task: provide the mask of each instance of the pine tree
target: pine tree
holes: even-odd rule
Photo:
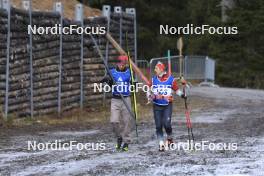
[[[234,0],[235,6],[227,12],[228,18],[226,22],[221,22],[221,8],[220,6],[221,0],[169,0],[165,1],[157,0],[84,0],[82,1],[101,9],[103,4],[108,4],[112,6],[135,7],[137,10],[138,34],[138,54],[139,58],[149,59],[153,57],[157,57],[164,56],[167,49],[171,50],[173,54],[177,54],[176,43],[179,36],[175,35],[159,35],[159,25],[166,24],[173,26],[186,26],[186,24],[193,24],[199,26],[206,24],[213,26],[237,26],[239,33],[236,35],[212,35],[208,34],[202,35],[187,35],[183,36],[184,40],[184,55],[207,55],[213,58],[217,61],[216,68],[216,82],[221,85],[226,86],[260,88],[264,88],[264,44],[264,36],[263,32],[264,26],[264,0]]]

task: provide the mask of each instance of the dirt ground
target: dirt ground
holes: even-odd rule
[[[133,144],[131,144],[128,152],[118,152],[114,151],[115,140],[112,134],[111,128],[108,123],[92,122],[94,123],[85,122],[51,125],[44,125],[41,123],[35,123],[25,126],[19,126],[7,128],[0,128],[0,175],[95,175],[211,175],[264,175],[264,91],[244,89],[218,88],[194,87],[190,92],[191,116],[193,124],[193,131],[196,143],[204,141],[208,141],[212,143],[237,143],[237,150],[232,151],[224,149],[220,150],[209,150],[208,148],[204,150],[173,150],[162,152],[158,152],[158,144],[155,138],[155,131],[154,122],[152,118],[151,106],[145,106],[141,103],[140,121],[138,124],[139,138],[137,143],[135,135]],[[106,144],[105,150],[49,150],[37,151],[27,150],[27,141],[48,142],[54,142],[56,139],[65,142],[73,140],[82,143],[98,143],[102,142]],[[188,136],[185,121],[183,101],[179,98],[175,100],[173,116],[173,135],[176,143],[187,142]]]

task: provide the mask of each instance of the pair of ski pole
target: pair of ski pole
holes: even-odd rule
[[[194,144],[194,137],[193,132],[192,125],[190,117],[190,109],[188,107],[187,101],[187,97],[185,97],[184,100],[185,110],[186,124],[188,131],[188,132],[189,147],[191,150],[191,142],[192,140]],[[183,88],[183,94],[186,95],[186,85],[187,87],[186,82]]]

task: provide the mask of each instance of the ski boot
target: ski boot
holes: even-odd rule
[[[172,138],[167,138],[166,142],[165,143],[166,146],[169,150],[171,148],[171,144],[173,144],[174,143]]]
[[[116,150],[121,150],[122,142],[122,137],[118,137],[117,139]]]
[[[163,141],[160,141],[159,144],[159,151],[161,152],[165,151],[165,145]]]
[[[124,143],[122,149],[122,151],[128,151],[128,144],[126,143]]]
[[[168,145],[168,146],[174,143],[172,138],[168,138],[166,141],[166,145]]]

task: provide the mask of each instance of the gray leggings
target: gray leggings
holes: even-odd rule
[[[166,133],[168,137],[171,137],[172,131],[171,123],[172,109],[172,103],[169,103],[169,105],[163,106],[158,105],[154,104],[153,107],[154,117],[156,128],[156,133],[159,140],[163,140],[163,126],[165,129]]]

